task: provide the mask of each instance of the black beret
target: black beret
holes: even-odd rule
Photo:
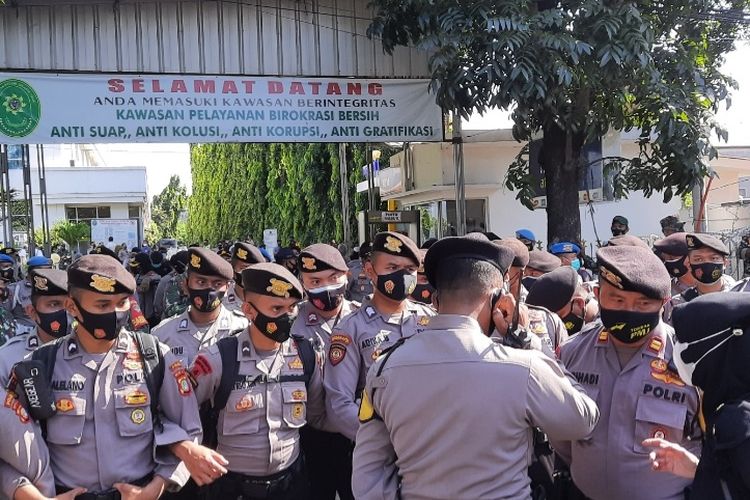
[[[436,281],[438,269],[444,266],[449,266],[452,259],[470,259],[488,262],[494,266],[503,274],[507,272],[515,257],[513,251],[506,247],[501,247],[491,242],[481,233],[472,233],[463,237],[448,237],[440,240],[428,250],[424,260],[425,273],[430,284],[439,289],[439,285]]]
[[[299,258],[299,270],[304,273],[310,273],[328,270],[334,270],[344,272],[348,272],[348,267],[342,255],[337,249],[330,245],[323,243],[317,243],[304,248],[301,252]]]
[[[296,258],[296,254],[292,248],[287,247],[279,248],[275,255],[276,262],[289,259]]]
[[[671,278],[662,261],[648,248],[637,246],[609,246],[597,250],[597,259],[600,279],[621,290],[641,293],[646,296],[655,299],[664,299],[670,297],[671,287]]]
[[[216,253],[223,259],[225,260],[231,258],[231,254],[228,249],[222,247],[218,249]]]
[[[248,243],[242,242],[236,242],[233,248],[232,257],[232,261],[239,261],[251,264],[262,263],[267,262],[265,258],[257,247]]]
[[[302,286],[296,277],[287,269],[283,266],[273,263],[261,263],[252,265],[241,272],[243,287],[245,291],[273,297],[302,299],[303,295],[303,291]]]
[[[556,269],[536,279],[527,296],[526,303],[535,306],[543,307],[553,312],[557,312],[565,306],[571,300],[577,289],[579,280],[578,274],[572,267],[567,266]]]
[[[1,249],[0,248],[0,253],[1,253],[12,256],[16,255],[19,252],[14,248],[10,247],[6,247]]]
[[[118,294],[122,293],[133,294],[136,286],[135,279],[120,263],[105,255],[90,254],[81,257],[70,265],[67,271],[69,288],[78,288],[102,294]]]
[[[371,251],[385,253],[396,256],[410,258],[418,267],[420,264],[420,254],[419,249],[415,243],[408,237],[396,232],[381,232],[376,235],[373,241]]]
[[[142,259],[143,258],[138,256],[142,255],[142,254],[138,252],[135,251],[131,252],[128,264],[129,267],[134,270],[140,267]]]
[[[626,234],[613,237],[608,241],[608,246],[636,246],[641,247],[648,248],[647,243],[635,236]]]
[[[658,252],[678,256],[686,256],[688,252],[688,249],[686,241],[686,233],[682,232],[674,233],[662,239],[658,240],[654,243],[654,250]]]
[[[421,244],[420,248],[426,250],[427,250],[438,241],[438,239],[433,237],[426,240]]]
[[[47,296],[68,295],[68,277],[65,271],[54,269],[38,269],[31,272],[32,282],[32,287],[31,296]]]
[[[188,259],[188,250],[182,250],[172,255],[169,260],[170,263],[177,273],[181,274],[184,273],[187,267]]]
[[[702,248],[709,248],[725,256],[729,255],[729,251],[724,243],[718,238],[708,234],[698,234],[693,233],[685,235],[688,251],[695,250]]]
[[[526,245],[516,238],[504,238],[506,239],[495,240],[492,242],[498,245],[510,249],[514,254],[514,258],[512,264],[513,267],[518,267],[525,268],[529,263],[529,251]]]
[[[233,269],[231,265],[217,253],[207,248],[199,247],[188,249],[188,270],[202,275],[219,277],[230,281],[233,277]]]
[[[629,225],[628,219],[623,216],[618,215],[613,218],[612,223],[612,224],[616,224],[615,223],[627,226]]]
[[[368,241],[365,241],[360,245],[359,250],[360,259],[364,259],[368,258],[372,251],[372,243]]]
[[[529,252],[529,261],[526,267],[535,270],[547,273],[561,266],[561,262],[560,258],[544,250],[533,250]]]
[[[119,263],[119,259],[116,253],[112,250],[103,245],[98,245],[92,252],[93,254],[97,254],[109,256],[114,258],[118,260]]]

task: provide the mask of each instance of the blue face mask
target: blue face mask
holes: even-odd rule
[[[579,258],[577,258],[571,262],[570,267],[577,271],[581,268],[581,262]]]

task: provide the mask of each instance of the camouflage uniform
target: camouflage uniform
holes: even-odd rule
[[[4,344],[11,338],[15,336],[16,330],[16,324],[14,319],[6,309],[0,307],[0,345]]]
[[[188,296],[183,294],[180,284],[185,278],[184,274],[176,275],[169,279],[169,281],[164,292],[164,307],[162,315],[162,319],[166,319],[183,313],[188,308]]]

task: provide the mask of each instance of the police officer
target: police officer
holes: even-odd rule
[[[559,354],[560,360],[598,404],[602,418],[589,440],[552,441],[553,447],[570,467],[573,481],[585,496],[594,499],[630,500],[634,498],[665,499],[682,499],[689,480],[661,476],[652,470],[648,457],[649,451],[641,442],[648,438],[663,438],[693,449],[700,445],[700,429],[697,423],[698,404],[697,393],[680,379],[672,363],[673,347],[673,330],[661,320],[661,310],[670,295],[670,278],[662,263],[649,248],[623,246],[601,248],[597,253],[600,281],[597,290],[601,313],[601,323],[595,323],[562,345]]]
[[[611,232],[613,237],[625,235],[629,232],[629,224],[628,219],[620,215],[618,215],[613,218],[611,225]]]
[[[299,314],[292,327],[292,334],[303,337],[314,342],[321,342],[320,351],[327,354],[333,331],[342,319],[359,309],[360,305],[344,298],[347,282],[347,264],[337,249],[327,244],[319,243],[304,248],[300,253],[299,264],[301,282],[308,299],[299,306]],[[302,443],[311,483],[312,498],[318,500],[335,499],[337,494],[341,500],[353,498],[351,491],[351,455],[353,447],[349,439],[335,432],[327,432],[334,429],[325,424],[317,428],[308,426],[302,429]]]
[[[8,300],[5,305],[8,311],[16,321],[16,333],[26,333],[35,329],[35,324],[31,318],[26,314],[26,308],[30,303],[32,286],[30,277],[32,272],[36,269],[51,268],[51,261],[45,257],[41,256],[36,256],[28,259],[28,272],[26,279],[12,283],[8,288]]]
[[[514,258],[509,250],[495,245],[479,234],[447,238],[436,243],[427,253],[425,269],[431,283],[436,287],[438,315],[431,319],[427,332],[401,342],[377,360],[369,371],[359,414],[360,425],[354,455],[353,489],[356,499],[410,498],[530,498],[527,470],[530,463],[533,426],[542,427],[550,436],[566,439],[583,439],[593,430],[598,418],[597,406],[564,373],[554,360],[534,350],[521,350],[506,347],[488,337],[494,329],[507,333],[515,301],[503,291],[503,276]]]
[[[549,252],[542,250],[533,250],[529,252],[529,261],[524,270],[524,276],[522,279],[522,284],[529,291],[537,278],[561,266],[561,262],[559,258]]]
[[[435,289],[429,283],[426,276],[423,263],[426,253],[426,249],[420,249],[420,266],[417,271],[417,283],[413,292],[409,295],[409,299],[416,302],[424,304],[428,306],[432,306],[432,297]]]
[[[350,261],[348,264],[349,269],[348,276],[348,285],[346,297],[349,300],[361,303],[373,293],[374,288],[372,283],[364,270],[364,265],[369,259],[371,251],[371,242],[364,242],[359,249],[359,257]]]
[[[222,300],[233,275],[232,266],[215,252],[205,248],[195,247],[189,249],[185,285],[189,297],[190,305],[186,311],[179,315],[162,322],[151,332],[171,348],[173,354],[187,366],[191,365],[199,350],[213,344],[219,339],[247,326],[247,319],[236,311],[230,311],[222,305]]]
[[[275,255],[275,262],[284,267],[297,277],[299,272],[297,264],[298,251],[293,248],[289,247],[283,247],[278,250]]]
[[[434,312],[430,307],[407,300],[416,285],[416,273],[419,266],[420,252],[415,243],[408,237],[394,232],[383,232],[377,234],[373,241],[371,258],[365,264],[365,272],[375,285],[375,290],[371,299],[365,300],[360,309],[340,322],[334,330],[328,352],[325,378],[327,422],[337,431],[353,441],[359,425],[357,418],[358,403],[367,371],[383,350],[389,347],[401,338],[410,337],[425,328]]]
[[[264,499],[303,500],[308,497],[309,489],[300,448],[299,429],[307,423],[319,425],[324,415],[322,375],[322,357],[315,352],[308,340],[300,337],[290,339],[290,332],[303,291],[299,281],[284,267],[271,263],[260,263],[241,271],[245,297],[242,309],[251,321],[250,326],[236,336],[222,339],[216,344],[201,351],[192,367],[191,372],[197,384],[196,395],[200,404],[210,399],[215,406],[222,399],[223,407],[218,408],[217,451],[227,458],[229,473],[211,486],[209,497],[215,499]],[[232,359],[222,360],[222,350],[226,344],[230,347],[228,354]],[[303,352],[313,354],[308,359]],[[229,382],[222,387],[222,380]],[[233,368],[235,373],[226,373]]]
[[[245,242],[237,242],[233,247],[231,257],[231,263],[233,270],[233,279],[229,286],[223,301],[224,306],[231,311],[237,311],[241,315],[241,308],[244,301],[241,283],[241,271],[253,264],[262,263],[267,262],[258,248]]]
[[[133,498],[140,489],[144,498],[157,498],[165,488],[179,488],[187,478],[169,448],[200,438],[200,423],[197,406],[186,370],[164,344],[158,344],[161,355],[143,347],[147,334],[136,335],[124,328],[128,321],[129,299],[135,289],[135,280],[117,261],[105,255],[85,255],[68,268],[69,295],[65,308],[75,320],[74,332],[51,344],[38,348],[54,355],[54,364],[48,364],[56,413],[46,419],[46,438],[58,494],[79,486],[88,490],[80,499],[98,499]],[[163,368],[161,380],[157,380],[158,369],[146,370],[152,359],[158,359]],[[8,387],[17,387],[19,382],[13,378]]]
[[[7,384],[13,365],[21,360],[40,345],[44,344],[69,333],[68,316],[65,306],[68,293],[67,275],[65,271],[50,269],[39,269],[31,272],[32,289],[30,303],[27,307],[27,315],[35,321],[36,327],[33,331],[14,337],[0,349],[0,383],[4,388]]]
[[[695,286],[697,281],[690,271],[688,260],[688,249],[686,241],[686,235],[683,231],[679,233],[673,233],[663,239],[657,240],[654,244],[654,250],[657,255],[663,262],[672,279],[671,294],[673,296],[680,294]]]
[[[15,281],[15,260],[11,256],[4,253],[0,253],[0,278],[4,279],[8,283]],[[6,298],[1,298],[4,300]]]
[[[584,268],[582,266],[581,258],[578,257],[581,252],[580,248],[577,244],[570,242],[558,242],[550,246],[550,252],[559,258],[562,266],[570,266],[579,274],[584,282],[592,281],[592,276],[591,272]]]
[[[531,230],[527,229],[519,229],[515,231],[515,237],[523,243],[527,248],[529,252],[533,251],[536,243],[536,238],[534,234]]]
[[[181,286],[185,278],[184,274],[187,268],[188,256],[187,250],[182,250],[174,254],[169,260],[172,270],[160,280],[154,295],[154,313],[163,320],[181,313],[187,309],[188,305],[187,295],[183,290]]]
[[[4,306],[0,308],[0,346],[4,345],[7,341],[9,339],[15,336],[16,332],[16,321]],[[8,294],[8,288],[7,290],[8,282],[5,278],[0,277],[0,302],[4,302],[7,298]]]
[[[54,480],[50,466],[48,449],[42,439],[39,427],[29,416],[25,409],[13,395],[0,388],[0,397],[4,403],[0,408],[0,491],[4,497],[18,500],[43,498],[55,496]],[[79,488],[66,498],[73,499],[75,494],[83,493],[84,489]]]
[[[672,297],[670,301],[664,307],[664,321],[671,324],[671,315],[675,306],[688,302],[701,295],[717,292],[727,291],[733,288],[736,283],[733,278],[724,273],[729,251],[724,243],[720,239],[708,234],[691,234],[685,236],[688,252],[688,261],[691,274],[696,281],[695,286],[683,292]]]

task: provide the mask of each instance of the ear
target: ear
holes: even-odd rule
[[[24,310],[28,317],[36,322],[38,318],[35,307],[30,303],[25,306],[24,305]]]
[[[595,298],[599,303],[600,299],[600,288],[598,285],[593,287],[595,288],[593,289]]]
[[[243,313],[248,320],[253,321],[254,319],[254,309],[249,302],[243,302],[241,306],[241,309]]]
[[[80,313],[73,299],[70,296],[65,299],[64,307],[67,312],[72,316],[76,318],[80,317]]]

